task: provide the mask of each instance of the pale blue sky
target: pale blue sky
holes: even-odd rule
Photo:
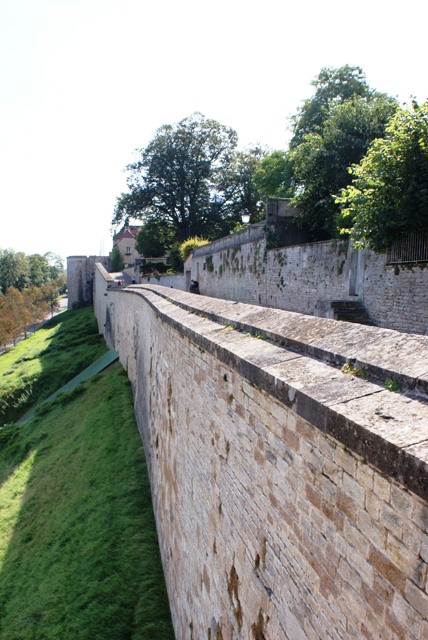
[[[363,0],[353,3],[337,0],[291,2],[275,0],[218,0],[214,3],[192,0],[0,0],[0,247],[32,253],[51,251],[63,255],[108,253],[111,247],[110,224],[116,196],[126,188],[123,167],[134,159],[133,149],[146,146],[160,125],[175,122],[197,111],[237,130],[241,147],[257,142],[272,148],[286,148],[288,139],[287,120],[311,92],[310,82],[324,66],[360,65],[364,70],[371,86],[406,101],[412,95],[422,102],[428,98],[428,51],[426,30],[428,11],[427,0],[412,0],[394,5],[388,0]]]

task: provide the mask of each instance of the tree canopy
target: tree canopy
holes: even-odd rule
[[[37,254],[33,254],[29,256],[22,252],[17,252],[11,249],[0,250],[0,291],[5,293],[8,288],[13,287],[19,290],[22,290],[31,285],[39,287],[52,280],[61,280],[62,285],[65,284],[65,275],[61,257],[55,254],[50,252],[43,255]]]
[[[150,257],[159,257],[164,256],[171,243],[173,235],[171,225],[164,221],[154,218],[146,221],[140,230],[137,236],[135,247],[138,253]]]
[[[345,65],[339,68],[324,67],[311,83],[315,90],[313,96],[305,101],[292,120],[292,126],[293,136],[289,146],[292,148],[303,142],[304,136],[309,133],[317,132],[321,129],[331,110],[337,105],[357,96],[369,97],[374,93],[368,84],[364,72],[360,67]]]
[[[198,235],[211,240],[234,231],[244,210],[251,212],[251,222],[259,221],[267,197],[290,197],[299,211],[297,221],[313,241],[339,237],[341,228],[352,227],[351,236],[363,243],[364,233],[358,227],[362,218],[357,215],[357,190],[363,191],[362,170],[356,170],[371,146],[379,150],[384,148],[373,141],[385,138],[388,124],[399,107],[396,100],[371,88],[361,67],[346,65],[339,68],[324,67],[312,82],[313,96],[305,100],[292,119],[292,136],[289,149],[269,152],[259,147],[237,151],[237,136],[234,130],[196,113],[176,124],[162,126],[147,147],[139,150],[139,159],[127,167],[129,191],[118,198],[112,224],[117,225],[132,218],[144,220],[138,242],[138,250],[143,254],[159,255],[190,237]],[[422,185],[419,199],[423,200],[422,156],[413,155],[414,170],[418,172],[412,184]],[[353,190],[345,191],[354,178]],[[403,129],[402,137],[413,135]],[[419,213],[412,222],[421,219]],[[385,154],[383,162],[389,165]]]
[[[253,181],[258,193],[265,197],[284,198],[292,197],[293,193],[292,178],[293,180],[293,167],[289,155],[286,151],[276,150],[265,156],[258,164],[253,175]]]
[[[249,149],[233,151],[228,160],[219,171],[215,185],[216,189],[215,199],[223,216],[225,223],[222,228],[227,232],[241,220],[242,211],[249,211],[252,223],[258,220],[263,210],[264,205],[263,198],[254,181],[254,175],[266,154],[265,150],[258,146]]]
[[[410,231],[421,231],[428,232],[428,101],[420,106],[414,102],[410,108],[400,108],[387,126],[384,139],[374,140],[365,157],[351,168],[352,183],[342,191],[338,201],[341,207],[342,232],[349,233],[356,246],[372,248],[377,251],[383,251],[391,243]]]
[[[146,148],[139,151],[140,159],[127,167],[129,192],[119,196],[112,224],[117,224],[131,217],[138,219],[158,219],[173,227],[176,241],[181,241],[192,235],[212,234],[214,229],[220,225],[221,221],[218,210],[211,205],[211,197],[218,174],[228,160],[237,143],[237,135],[234,130],[204,116],[198,112],[174,125],[163,125]]]
[[[294,204],[300,209],[300,222],[308,232],[311,240],[321,240],[338,236],[337,219],[339,208],[336,199],[341,189],[346,187],[351,180],[348,168],[362,159],[372,141],[385,135],[385,128],[396,107],[395,101],[387,96],[376,94],[370,97],[355,96],[331,106],[328,116],[317,130],[304,135],[301,143],[292,149],[290,156],[293,167],[293,180],[295,191]]]

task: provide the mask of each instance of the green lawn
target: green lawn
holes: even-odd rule
[[[34,404],[50,395],[106,351],[104,340],[98,333],[96,321],[91,308],[74,311],[67,311],[55,317],[27,339],[19,343],[8,352],[0,356],[0,425],[14,421],[22,415]]]
[[[19,425],[6,426],[0,430],[0,640],[140,640],[173,639],[173,633],[159,553],[145,460],[134,417],[130,385],[120,365],[116,364],[70,392],[59,395],[54,402],[40,405],[35,417]],[[71,358],[73,352],[64,344]],[[54,337],[49,346],[56,347]],[[35,369],[32,357],[28,362]]]

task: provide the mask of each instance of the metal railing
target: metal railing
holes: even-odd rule
[[[386,260],[387,264],[400,264],[424,262],[428,262],[428,233],[424,232],[413,232],[392,243],[390,247],[387,251]]]

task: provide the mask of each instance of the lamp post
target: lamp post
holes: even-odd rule
[[[244,225],[248,224],[250,220],[250,212],[247,210],[246,210],[241,214],[241,218]]]

